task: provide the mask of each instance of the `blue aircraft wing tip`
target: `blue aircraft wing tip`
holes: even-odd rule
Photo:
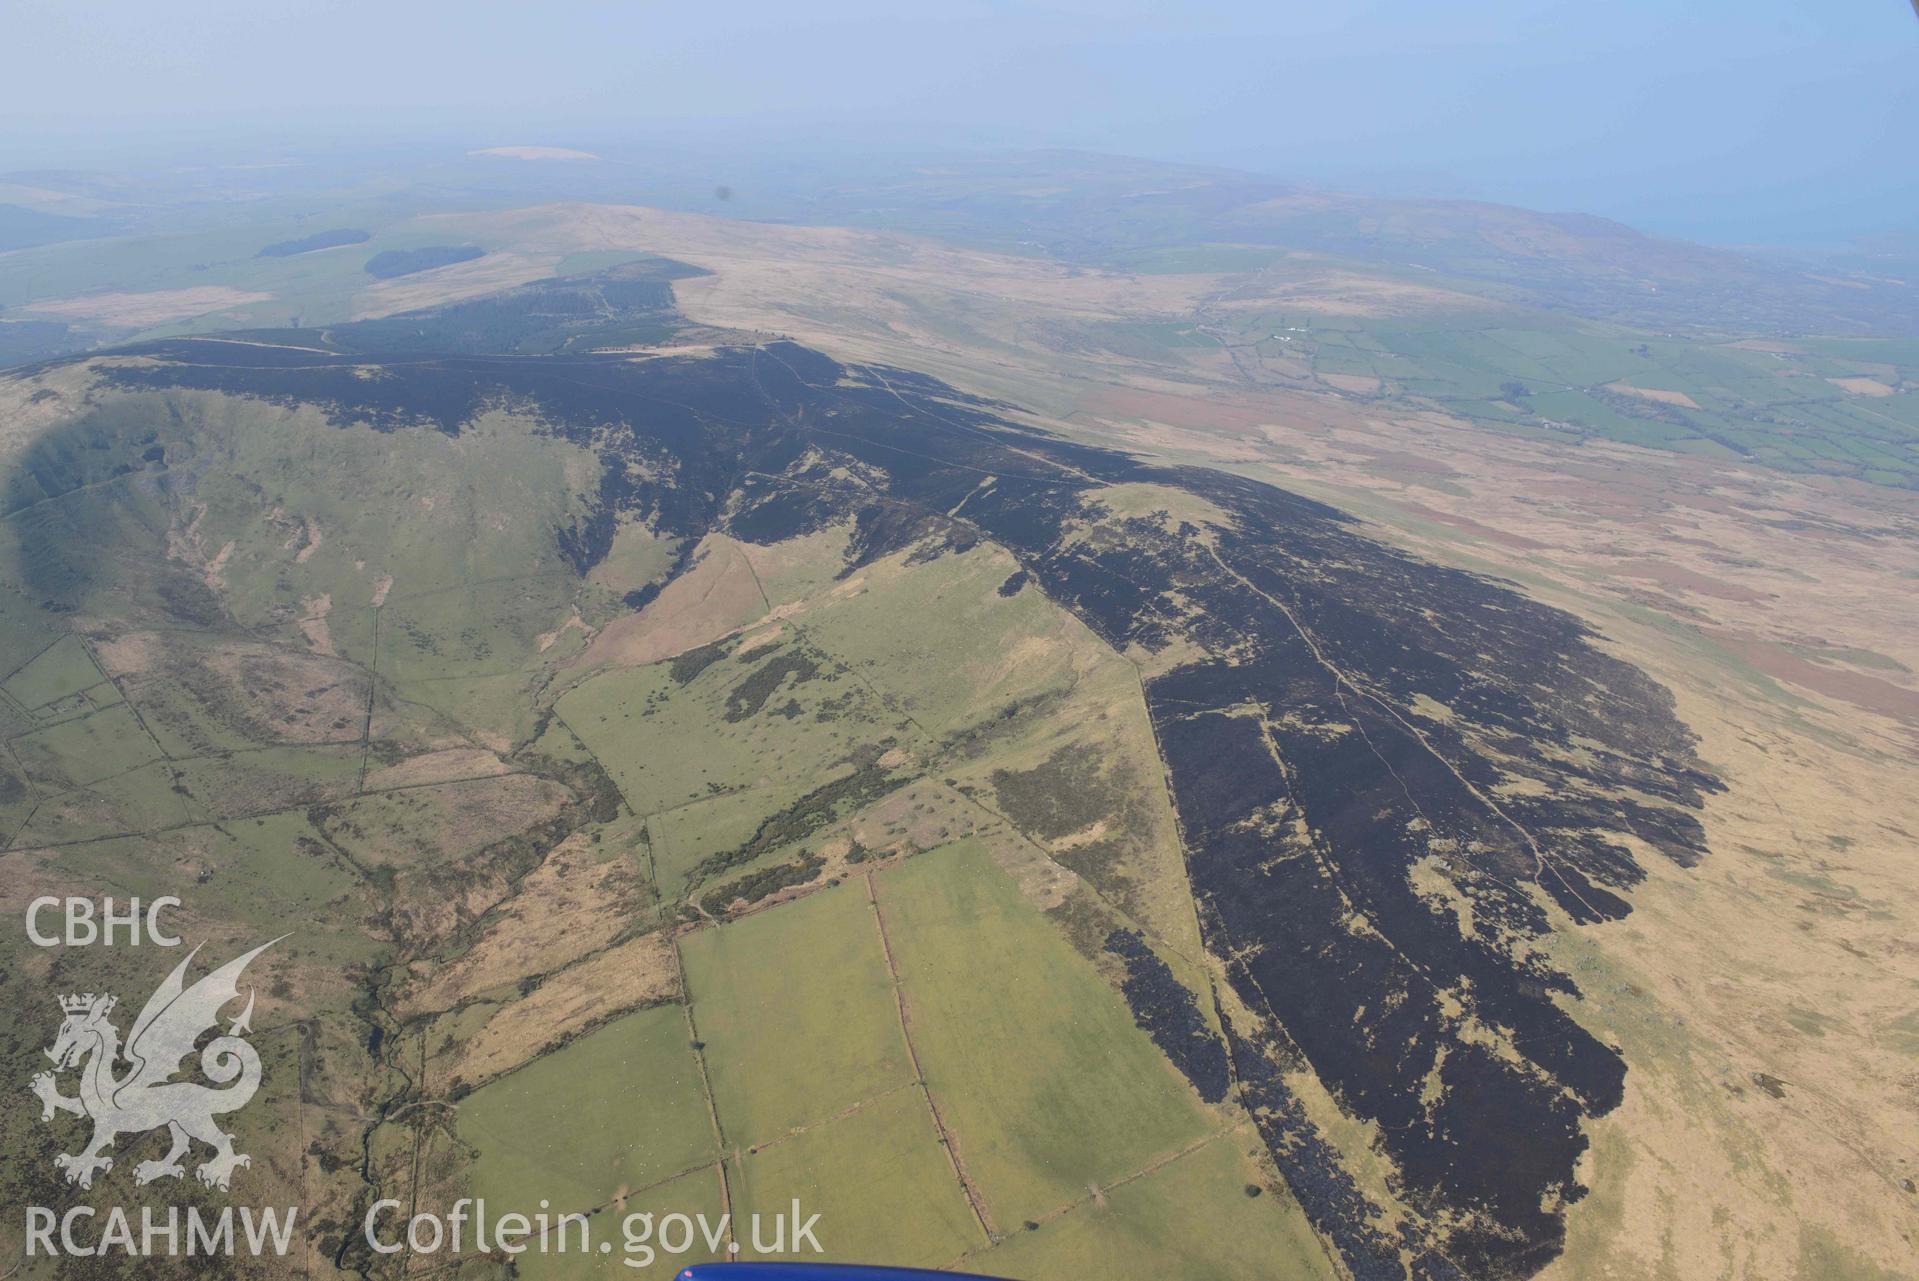
[[[967,1281],[996,1281],[988,1277],[922,1269],[900,1268],[866,1265],[845,1265],[814,1263],[767,1263],[734,1261],[691,1265],[676,1273],[676,1281],[951,1281],[955,1278],[963,1278]]]

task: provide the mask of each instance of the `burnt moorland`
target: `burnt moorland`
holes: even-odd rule
[[[582,573],[606,556],[619,516],[631,512],[687,537],[718,530],[761,544],[852,521],[848,568],[903,547],[999,543],[1019,558],[1022,574],[1118,649],[1143,657],[1145,695],[1171,783],[1204,933],[1237,998],[1226,1045],[1215,1051],[1188,995],[1121,937],[1135,1010],[1205,1093],[1234,1082],[1294,1193],[1357,1277],[1529,1276],[1560,1252],[1588,1121],[1620,1104],[1627,1065],[1577,1020],[1578,988],[1531,945],[1549,932],[1627,916],[1646,852],[1686,867],[1707,853],[1696,811],[1715,788],[1663,687],[1600,649],[1585,625],[1496,581],[1429,564],[1381,544],[1336,510],[1266,485],[1206,470],[1162,467],[1017,425],[1011,411],[908,371],[845,365],[788,342],[720,347],[710,355],[644,358],[577,350],[574,322],[549,314],[534,356],[499,315],[481,310],[446,323],[476,337],[423,354],[423,324],[349,325],[284,346],[169,340],[122,351],[143,361],[100,366],[106,383],[125,389],[194,388],[323,407],[335,421],[455,433],[486,407],[513,406],[597,452],[605,464],[594,510],[555,536]],[[1374,1123],[1399,1202],[1412,1211],[1391,1232],[1289,1082],[1309,1070],[1348,1114]],[[662,315],[655,280],[634,279],[598,323],[630,325]],[[1114,501],[1118,486],[1154,486],[1184,518]],[[403,357],[384,363],[380,325]],[[581,306],[553,294],[549,313]]]

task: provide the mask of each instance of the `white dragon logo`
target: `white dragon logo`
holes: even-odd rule
[[[163,1159],[143,1161],[135,1167],[136,1184],[185,1175],[181,1160],[195,1139],[215,1149],[212,1157],[194,1171],[201,1184],[227,1190],[235,1168],[250,1165],[250,1157],[233,1151],[233,1137],[220,1129],[214,1118],[246,1105],[262,1080],[259,1055],[241,1034],[249,1032],[254,1003],[251,990],[244,1011],[199,1051],[200,1070],[220,1089],[172,1079],[204,1033],[217,1027],[221,1008],[239,996],[238,980],[247,965],[279,938],[242,955],[186,988],[184,976],[199,947],[189,954],[150,997],[134,1023],[123,1051],[118,1030],[108,1018],[118,998],[90,993],[59,998],[65,1019],[47,1055],[56,1070],[37,1073],[29,1087],[43,1104],[42,1121],[51,1121],[58,1111],[93,1119],[93,1137],[79,1153],[54,1158],[68,1182],[84,1189],[114,1164],[104,1153],[120,1134],[138,1134],[166,1126],[173,1146]],[[54,1075],[82,1065],[78,1097],[61,1095]],[[131,1067],[116,1077],[115,1065],[122,1057]]]

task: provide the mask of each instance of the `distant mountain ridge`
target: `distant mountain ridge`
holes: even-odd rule
[[[561,201],[645,206],[756,221],[889,230],[1073,264],[1147,272],[1257,269],[1262,255],[1308,254],[1333,260],[1343,270],[1428,283],[1489,301],[1660,331],[1718,335],[1919,337],[1919,293],[1882,253],[1758,254],[1650,235],[1606,218],[1579,212],[1542,212],[1481,201],[1359,195],[1239,171],[1070,151],[818,159],[599,146],[600,163],[572,166],[504,165],[482,158],[327,158],[275,168],[228,167],[210,175],[116,175],[51,170],[0,174],[0,188],[28,188],[92,212],[54,222],[22,208],[21,247],[120,233],[131,226],[155,238],[233,226],[234,208],[258,209],[261,231],[322,208],[346,210],[378,195],[388,218],[445,212],[447,204],[502,210]]]
[[[1368,197],[1227,170],[1049,151],[1017,160],[925,165],[885,183],[835,191],[812,211],[815,221],[839,220],[938,235],[989,240],[1088,264],[1123,265],[1146,250],[1198,245],[1239,245],[1323,254],[1399,269],[1433,272],[1481,286],[1491,298],[1645,327],[1842,334],[1919,335],[1919,294],[1902,282],[1834,266],[1831,274],[1736,251],[1651,235],[1606,217],[1576,212],[1542,212],[1482,201]]]

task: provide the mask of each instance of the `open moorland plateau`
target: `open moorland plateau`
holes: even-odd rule
[[[507,1275],[503,1258],[375,1256],[357,1230],[371,1202],[589,1213],[815,1211],[830,1256],[1021,1277],[1880,1278],[1911,1276],[1919,1239],[1919,628],[1919,349],[1886,282],[1797,283],[1585,222],[1473,207],[1387,210],[1267,193],[1180,240],[1120,218],[1091,246],[1054,240],[1076,211],[1039,199],[1011,233],[965,204],[894,229],[765,223],[590,202],[267,229],[241,259],[195,274],[203,241],[93,248],[131,287],[92,283],[70,245],[0,254],[0,290],[59,268],[70,294],[10,300],[9,324],[87,323],[115,345],[0,372],[0,907],[17,918],[40,893],[182,897],[178,930],[221,959],[291,930],[256,966],[262,1100],[231,1120],[251,1157],[234,1199],[306,1207],[289,1275]],[[149,991],[160,976],[141,949],[38,950],[5,935],[0,1070],[26,1094],[61,991]],[[0,1112],[8,1204],[59,1204],[61,1133],[26,1104]],[[133,1184],[152,1137],[125,1140],[94,1196],[221,1204],[225,1193]],[[615,1258],[525,1255],[513,1275],[626,1275]],[[83,1270],[71,1260],[23,1260],[23,1277]]]

